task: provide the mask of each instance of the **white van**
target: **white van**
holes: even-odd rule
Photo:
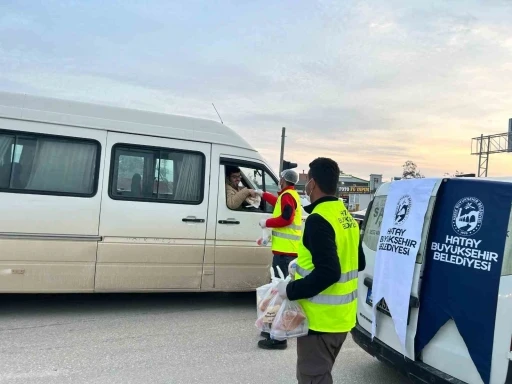
[[[416,383],[479,383],[483,382],[473,362],[453,320],[449,320],[439,331],[423,350],[420,356],[415,361],[405,358],[388,308],[383,300],[378,306],[378,311],[387,315],[379,315],[377,326],[380,330],[372,342],[371,336],[372,328],[372,304],[367,295],[372,286],[376,252],[385,205],[390,183],[381,184],[367,210],[363,224],[362,247],[366,260],[366,267],[359,275],[357,324],[351,333],[355,342],[370,354],[389,365],[393,366]],[[512,369],[511,365],[512,353],[512,243],[508,237],[506,241],[499,290],[492,357],[491,384],[512,383]],[[407,345],[414,345],[414,336],[417,330],[421,284],[428,234],[438,191],[443,179],[439,179],[433,190],[423,225],[422,242],[417,256],[410,303],[410,318],[407,330]],[[471,179],[476,183],[488,180],[512,182],[512,178],[495,179]],[[511,230],[512,216],[507,227]],[[478,306],[476,302],[474,310],[478,312]]]
[[[244,186],[277,193],[278,179],[257,151],[236,133],[224,125],[208,120],[6,93],[0,93],[0,292],[27,292],[236,291],[251,290],[269,281],[270,247],[257,246],[256,241],[262,234],[258,224],[261,218],[270,216],[273,208],[263,202],[259,208],[232,210],[226,206],[225,166],[232,165],[242,168]]]

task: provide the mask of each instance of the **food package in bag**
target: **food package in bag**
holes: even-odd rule
[[[261,331],[269,333],[273,322],[283,303],[283,299],[279,296],[278,292],[274,292],[271,288],[268,295],[262,302],[262,306],[259,308],[264,308],[261,313],[263,313],[257,319],[255,324],[257,328]]]
[[[298,302],[292,301],[285,299],[282,303],[278,312],[274,318],[270,332],[271,338],[277,340],[285,340],[291,338],[306,336],[309,330],[307,318],[302,308]]]
[[[271,282],[262,286],[258,287],[256,290],[256,295],[257,319],[261,316],[269,301],[268,296],[272,288],[276,286],[280,280],[275,277],[274,268],[270,267]],[[282,277],[282,272],[279,268],[278,272]],[[262,305],[264,299],[268,300]]]
[[[274,313],[274,309],[272,306],[280,305],[282,301],[277,293],[278,292],[272,293],[273,288],[277,287],[280,281],[284,281],[284,276],[279,266],[277,269],[279,277],[275,276],[273,268],[270,268],[271,278],[271,283],[262,286],[256,289],[257,305],[257,316],[256,327],[261,330],[267,332],[274,317],[277,312]]]
[[[264,299],[266,299],[271,290],[274,284],[270,283],[259,287],[256,290],[257,312],[257,318],[258,318],[263,314],[263,310],[267,307],[266,306],[263,302]],[[268,306],[268,301],[267,304]]]

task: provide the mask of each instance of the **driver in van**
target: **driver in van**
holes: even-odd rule
[[[242,178],[240,168],[233,166],[226,166],[226,188],[227,204],[228,208],[233,210],[237,210],[241,208],[241,206],[248,197],[257,197],[256,193],[253,189],[249,189],[245,187],[240,187],[239,184]]]

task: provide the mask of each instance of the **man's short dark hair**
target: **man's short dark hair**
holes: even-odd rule
[[[227,165],[226,168],[226,177],[231,177],[231,175],[237,173],[241,173],[241,171],[239,167],[235,166],[231,166]]]
[[[310,179],[314,179],[316,183],[322,192],[328,195],[335,195],[337,191],[338,182],[339,180],[340,170],[338,165],[333,159],[320,157],[316,159],[309,164],[309,170],[308,175]]]

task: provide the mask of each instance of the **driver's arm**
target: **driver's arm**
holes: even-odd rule
[[[244,187],[244,188],[239,191],[237,191],[233,188],[227,186],[226,189],[227,200],[227,204],[228,208],[235,210],[239,208],[245,200],[250,195],[252,190]]]

